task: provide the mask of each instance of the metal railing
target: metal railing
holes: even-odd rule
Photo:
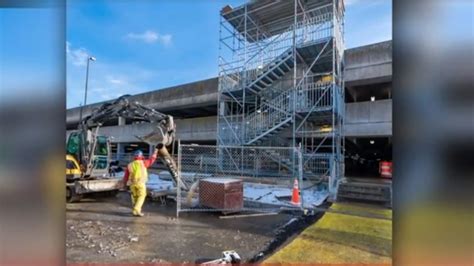
[[[270,64],[287,50],[293,48],[293,37],[295,34],[295,41],[297,46],[303,46],[312,43],[316,43],[333,36],[333,23],[332,19],[333,15],[332,13],[324,13],[317,16],[297,21],[296,28],[293,24],[280,34],[273,36],[266,40],[249,44],[235,49],[233,59],[234,60],[226,61],[221,56],[219,65],[220,69],[220,73],[234,73],[235,76],[240,72],[248,71],[247,78],[257,77],[261,69]],[[340,30],[336,32],[340,35]]]
[[[314,83],[304,84],[297,88],[297,93],[296,110],[299,112],[305,112],[323,110],[323,109],[332,108],[333,103],[333,99],[332,95],[333,91],[331,82],[326,83]]]
[[[300,45],[305,45],[309,43],[318,42],[333,36],[332,31],[333,26],[332,19],[332,13],[325,13],[315,17],[309,18],[298,23],[297,30],[296,29],[297,43]]]

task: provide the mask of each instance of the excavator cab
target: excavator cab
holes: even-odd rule
[[[108,175],[109,171],[110,156],[110,150],[109,139],[105,136],[97,136],[96,139],[96,145],[92,160],[93,164],[93,174],[96,175]]]
[[[95,143],[88,144],[95,147],[91,158],[81,164],[80,160],[81,156],[81,143],[84,138],[81,136],[82,132],[72,132],[69,136],[66,147],[67,153],[76,162],[68,165],[80,165],[81,177],[100,176],[104,176],[108,175],[109,171],[110,157],[110,145],[108,137],[104,136],[95,136]],[[85,168],[86,170],[87,166],[83,164],[89,164],[89,161],[92,165],[90,173],[86,173]],[[84,139],[90,139],[89,137]]]
[[[74,202],[80,200],[84,194],[99,192],[108,192],[112,195],[116,193],[120,187],[120,180],[109,176],[110,158],[110,145],[108,137],[104,136],[98,136],[92,138],[90,132],[86,132],[87,136],[83,136],[83,130],[77,132],[73,132],[69,135],[66,146],[66,198],[67,202]],[[85,138],[87,146],[94,147],[94,151],[91,156],[81,156],[84,151],[82,143]],[[88,140],[94,140],[93,142]]]

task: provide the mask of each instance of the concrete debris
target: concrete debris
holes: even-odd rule
[[[66,245],[68,247],[81,247],[93,250],[95,254],[108,255],[112,257],[119,257],[118,251],[126,247],[131,242],[138,242],[138,236],[131,236],[130,234],[128,239],[122,237],[123,233],[131,230],[127,227],[119,226],[105,226],[103,222],[99,221],[95,221],[93,222],[87,221],[68,226],[68,237]],[[105,239],[103,235],[107,236]]]
[[[244,199],[248,201],[252,201],[260,203],[269,204],[288,206],[292,206],[287,198],[290,198],[291,192],[291,186],[285,187],[274,185],[266,184],[244,183]],[[312,188],[307,188],[302,191],[302,199],[304,207],[311,208],[314,206],[319,206],[324,203],[327,198],[329,194],[327,190],[318,190],[316,186]]]

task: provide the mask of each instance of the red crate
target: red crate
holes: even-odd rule
[[[243,184],[242,180],[238,179],[224,178],[209,178],[200,180],[199,185],[199,199],[202,206],[218,209],[233,210],[237,211],[243,209]]]

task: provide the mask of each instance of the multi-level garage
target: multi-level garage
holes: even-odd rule
[[[345,139],[345,176],[364,177],[379,176],[379,160],[391,160],[392,132],[392,42],[388,41],[345,50],[345,119],[343,135]],[[216,144],[217,132],[218,86],[218,77],[167,88],[161,88],[132,96],[133,99],[160,111],[174,116],[177,124],[177,137],[183,143],[210,144]],[[149,131],[150,124],[135,124],[119,119],[118,121],[104,125],[101,129],[101,134],[112,136],[113,150],[114,156],[118,159],[127,160],[131,152],[139,147],[144,150],[148,150],[147,145],[138,141],[135,137]],[[74,130],[77,126],[80,114],[80,107],[67,109],[67,131]],[[84,107],[83,114],[87,115],[91,110],[97,107],[102,103],[95,103]]]

